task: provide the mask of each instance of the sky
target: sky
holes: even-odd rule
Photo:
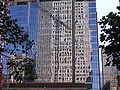
[[[104,16],[108,14],[108,13],[112,11],[113,12],[117,12],[117,9],[116,8],[119,4],[119,0],[96,0],[96,4],[98,17],[98,22],[99,20],[102,16]]]
[[[119,11],[115,8],[118,6],[119,6],[119,0],[96,0],[96,2],[97,14],[98,20],[99,22],[103,15],[104,16],[105,16],[109,14],[109,12],[117,12]],[[100,27],[98,24],[98,32],[100,35]]]

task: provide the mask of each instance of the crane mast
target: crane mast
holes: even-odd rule
[[[57,43],[56,46],[57,44],[56,48],[55,59],[55,65],[56,63],[55,67],[57,71],[59,68],[59,60],[58,62],[59,58],[59,25],[63,25],[65,27],[69,30],[72,30],[72,83],[75,83],[75,0],[71,0],[72,4],[72,28],[71,28],[64,23],[63,21],[59,20],[59,11],[57,17],[54,17],[48,10],[41,6],[40,7],[42,12],[49,16],[50,17],[55,21],[56,27],[57,37],[55,37],[55,43]],[[56,76],[55,79],[54,77],[55,81],[57,80]],[[57,72],[56,75],[58,75],[58,71],[55,72]]]

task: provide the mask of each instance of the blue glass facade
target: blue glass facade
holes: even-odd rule
[[[13,19],[17,19],[18,26],[19,24],[22,28],[23,26],[23,30],[28,32],[30,40],[34,40],[36,43],[37,39],[38,25],[38,12],[39,14],[38,10],[37,3],[33,2],[35,3],[29,3],[31,4],[25,3],[24,4],[20,3],[22,4],[18,3],[20,4],[16,3],[16,4],[9,7],[10,13],[11,11],[10,15],[12,18]],[[35,45],[29,53],[29,57],[30,56],[35,59],[36,55],[36,48]],[[7,67],[6,65],[7,61],[6,57],[4,57],[3,66],[4,64],[3,69],[3,73],[6,74],[7,74]],[[12,48],[11,44],[10,47]]]
[[[38,12],[39,14],[38,10],[37,3],[33,2],[35,3],[30,2],[32,3],[28,3],[28,2],[24,4],[19,3],[15,5],[9,7],[10,11],[11,11],[11,15],[13,19],[17,19],[17,23],[21,26],[23,27],[24,31],[27,31],[29,35],[30,40],[34,40],[36,43],[37,39],[38,25]],[[29,53],[30,57],[31,55],[33,59],[35,56],[36,51],[35,48],[36,50],[35,45]]]
[[[99,58],[98,41],[97,20],[96,5],[96,1],[89,1],[89,23],[90,33],[91,37],[90,35],[91,40],[89,41],[91,41],[92,53],[91,62],[92,60],[92,72],[91,70],[89,81],[92,81],[92,89],[90,90],[100,90],[100,73]],[[30,39],[35,40],[33,41],[37,42],[38,24],[39,17],[38,19],[39,11],[38,13],[39,6],[38,8],[37,3],[35,3],[27,4],[29,3],[22,5],[19,4],[18,6],[17,4],[9,7],[10,9],[12,18],[17,19],[19,26],[20,24],[23,28],[24,26],[24,30],[27,31],[30,36]],[[33,48],[33,49],[30,53],[31,55],[29,56],[31,56],[35,57],[34,56],[36,52],[35,48]]]
[[[97,20],[96,5],[96,1],[89,1],[89,21],[90,35],[91,40],[92,52],[92,59],[91,57],[92,61],[92,70],[91,77],[93,82],[92,83],[92,90],[100,90],[100,72],[99,59],[99,55],[98,40],[98,35]]]

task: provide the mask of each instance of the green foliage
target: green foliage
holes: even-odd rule
[[[28,60],[30,61],[26,63],[25,66],[25,77],[24,77],[26,82],[30,82],[35,80],[37,78],[35,70],[35,60]]]
[[[4,52],[12,54],[17,52],[15,51],[19,51],[22,50],[18,48],[22,48],[23,53],[24,52],[29,50],[33,46],[34,42],[33,40],[29,40],[29,36],[28,33],[22,30],[24,28],[20,27],[17,23],[17,20],[11,18],[10,14],[9,16],[10,12],[7,7],[8,3],[2,2],[0,2],[0,31],[1,39],[0,39],[3,43],[4,41],[4,47],[1,52]]]
[[[13,78],[17,83],[30,82],[35,80],[36,78],[35,68],[35,64],[34,61],[36,61],[30,58],[24,58],[20,57],[22,58],[17,58],[17,55],[14,59],[10,58],[7,64],[8,64],[9,74],[9,76],[10,80],[13,76]]]
[[[8,64],[9,74],[9,78],[10,80],[12,76],[14,80],[16,80],[17,83],[22,83],[23,81],[23,76],[24,72],[23,74],[24,68],[24,66],[22,62],[20,61],[15,60],[17,61],[14,60],[14,61],[9,60],[7,64]]]
[[[107,16],[103,16],[101,20],[100,18],[100,22],[98,22],[101,27],[101,31],[102,33],[100,35],[100,40],[102,43],[103,44],[99,46],[105,51],[103,52],[107,55],[106,64],[108,66],[115,66],[119,71],[120,69],[120,16],[116,13],[110,12]]]
[[[4,1],[0,1],[0,54],[4,55],[3,54],[3,53],[9,55],[16,55],[16,53],[23,53],[27,54],[30,49],[31,49],[34,44],[34,41],[29,39],[29,37],[28,33],[24,31],[22,27],[17,24],[17,20],[16,19],[12,19],[10,15],[10,12],[7,7],[9,3],[3,0]],[[23,82],[23,72],[28,72],[26,71],[25,71],[26,61],[20,60],[20,61],[16,59],[17,60],[11,60],[7,59],[9,60],[7,64],[8,64],[8,69],[11,70],[10,74],[10,78],[12,75],[14,79],[19,83]],[[32,69],[32,66],[30,66],[30,70]],[[27,67],[29,66],[27,63]],[[27,69],[28,70],[29,72],[29,69]],[[30,76],[29,78],[31,78]],[[32,79],[33,81],[33,78]]]

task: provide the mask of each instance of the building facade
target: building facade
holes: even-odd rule
[[[38,81],[43,82],[73,82],[74,79],[76,84],[77,83],[86,83],[90,85],[91,90],[99,90],[100,88],[100,75],[98,45],[97,17],[96,8],[96,1],[94,0],[77,0],[73,2],[72,0],[51,0],[53,1],[47,0],[42,0],[40,3],[40,16],[38,36],[37,44],[38,52],[36,64],[36,68],[38,79]]]
[[[11,0],[10,5],[8,8],[10,11],[10,15],[12,18],[13,19],[17,19],[18,26],[19,25],[24,28],[22,29],[27,32],[28,32],[30,40],[34,40],[36,44],[37,39],[38,25],[38,12],[39,14],[37,4],[35,1],[36,0]],[[35,56],[36,58],[36,48],[34,45],[33,47],[29,52],[29,56],[31,56],[31,58],[36,59]],[[2,68],[5,70],[3,70],[5,74],[9,73],[7,71],[7,65],[6,67],[7,60],[8,59],[4,58],[5,59],[3,63],[4,67]],[[12,48],[11,45],[10,47]]]
[[[119,75],[119,71],[117,71],[116,67],[109,66],[105,66],[106,64],[106,58],[107,58],[106,54],[103,54],[104,50],[102,48],[101,53],[102,67],[102,77],[101,75],[102,79],[101,77],[102,81],[101,84],[102,82],[102,88],[106,87],[106,83],[110,82],[108,83],[110,83],[109,89],[110,87],[110,90],[118,90],[117,87],[117,78],[116,80],[118,73]]]
[[[17,19],[18,26],[19,25],[24,28],[22,29],[27,32],[28,32],[30,40],[34,40],[36,44],[37,39],[38,25],[38,14],[39,14],[38,10],[39,10],[37,6],[37,4],[35,0],[13,0],[13,2],[11,2],[11,6],[9,8],[11,13],[10,13],[13,19]],[[32,56],[33,59],[35,56],[36,51],[36,47],[34,45],[32,49],[29,53],[31,57]]]
[[[36,40],[34,41],[38,44],[31,50],[30,55],[31,56],[37,56],[36,63],[36,70],[38,78],[37,81],[42,82],[66,82],[83,83],[88,84],[88,88],[92,90],[99,90],[100,88],[99,58],[98,51],[98,36],[96,6],[96,1],[94,0],[44,0],[40,0],[40,2],[38,2],[34,0],[14,0],[13,5],[9,7],[11,12],[11,16],[16,19],[18,20],[18,24],[25,28],[23,29],[29,33],[31,39]],[[36,49],[37,47],[37,55],[36,54]]]

